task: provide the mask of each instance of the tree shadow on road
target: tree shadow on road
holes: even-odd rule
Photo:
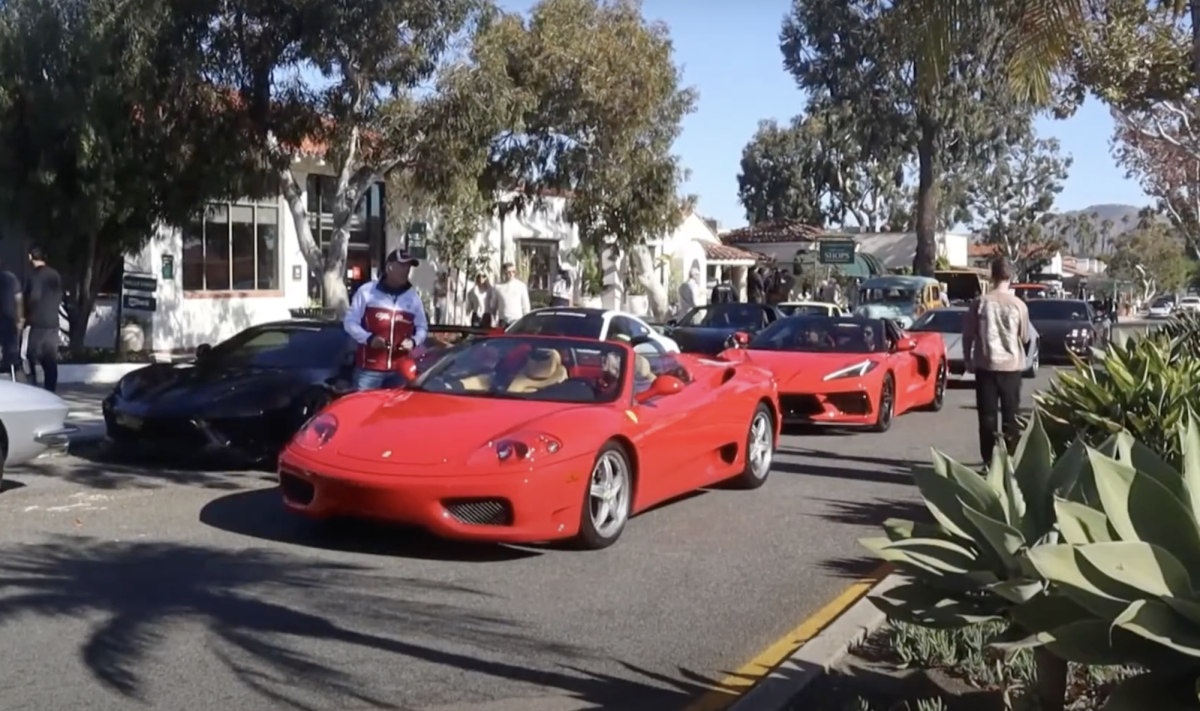
[[[860,481],[888,484],[911,485],[913,481],[908,469],[902,471],[888,471],[859,469],[843,466],[826,466],[807,463],[780,461],[776,459],[772,465],[772,472],[776,473]]]
[[[80,638],[80,658],[101,686],[130,700],[147,701],[149,690],[140,670],[173,635],[195,637],[195,625],[203,626],[206,649],[250,690],[281,707],[300,709],[336,708],[355,703],[379,707],[404,706],[393,678],[386,689],[374,690],[353,668],[363,666],[367,656],[396,658],[382,665],[435,665],[538,688],[529,695],[559,692],[600,706],[622,698],[648,702],[647,708],[668,708],[701,689],[683,681],[666,690],[655,680],[631,679],[571,670],[565,663],[596,658],[586,650],[536,639],[532,629],[476,608],[490,596],[466,587],[376,574],[359,566],[309,561],[257,549],[232,550],[162,543],[113,543],[64,535],[44,544],[0,548],[0,627],[28,616],[100,620]]]
[[[914,462],[910,460],[849,454],[840,452],[812,449],[782,448],[776,453],[807,458],[859,463],[892,469],[905,472],[911,472],[914,467],[923,466],[929,466],[924,462]]]
[[[908,499],[833,500],[829,499],[819,500],[827,509],[818,514],[821,518],[838,523],[869,527],[879,527],[888,519],[898,519],[925,522],[932,522],[932,517],[920,497]]]
[[[205,469],[206,463],[181,457],[170,461],[159,458],[139,457],[119,451],[107,442],[72,449],[71,456],[36,461],[26,465],[13,474],[44,476],[100,490],[141,489],[153,489],[171,485],[192,486],[217,490],[237,490],[251,485],[265,477],[275,478],[260,471],[215,470]]]
[[[511,546],[456,542],[437,538],[419,529],[363,521],[343,520],[316,522],[285,510],[279,488],[273,487],[230,494],[211,501],[200,510],[199,519],[201,523],[223,531],[253,538],[324,550],[413,559],[470,562],[497,562],[517,560],[542,555],[537,549]]]

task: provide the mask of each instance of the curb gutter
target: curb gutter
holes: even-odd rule
[[[730,706],[727,711],[784,711],[800,692],[823,675],[855,645],[881,627],[886,620],[885,616],[867,597],[886,591],[901,583],[904,578],[892,573],[874,586],[844,613],[794,653]]]

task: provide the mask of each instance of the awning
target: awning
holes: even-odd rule
[[[701,241],[708,263],[712,265],[743,266],[753,266],[763,259],[763,255],[732,246],[705,241]]]

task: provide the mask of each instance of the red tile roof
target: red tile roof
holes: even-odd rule
[[[968,246],[968,256],[972,258],[989,258],[998,254],[999,250],[997,245],[973,243]],[[1053,245],[1036,245],[1022,250],[1022,257],[1027,258],[1037,256],[1052,256],[1055,252],[1060,251]]]
[[[793,220],[778,220],[758,223],[724,233],[721,237],[724,244],[757,243],[812,242],[824,233],[824,229]]]
[[[731,261],[740,261],[747,260],[758,261],[766,259],[765,256],[751,251],[728,245],[715,243],[704,241],[702,244],[707,258],[712,260]]]

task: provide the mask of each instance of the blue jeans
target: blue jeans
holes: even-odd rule
[[[355,377],[355,386],[358,391],[398,388],[406,384],[406,379],[399,373],[387,371],[366,370],[361,368],[356,370]]]

